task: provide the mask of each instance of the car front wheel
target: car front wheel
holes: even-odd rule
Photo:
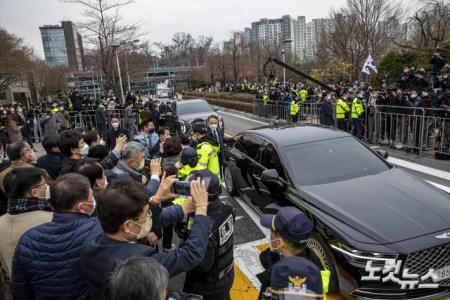
[[[227,166],[226,165],[224,172],[224,181],[226,188],[227,192],[232,196],[237,195],[237,190],[233,176],[231,171],[229,167]]]
[[[331,293],[337,292],[339,289],[336,270],[332,256],[332,254],[328,246],[321,236],[317,232],[313,232],[308,240],[307,246],[314,252],[321,262],[323,268],[329,269],[331,274],[330,277],[329,288],[328,292]]]

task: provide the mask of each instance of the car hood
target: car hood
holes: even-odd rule
[[[450,228],[450,196],[425,181],[398,169],[393,169],[377,174],[334,183],[320,185],[299,187],[299,195],[323,211],[365,235],[380,244],[385,244],[397,242],[444,230]]]
[[[213,115],[213,114],[218,116],[219,115],[213,112],[204,112],[202,113],[189,114],[181,115],[180,114],[179,119],[185,122],[190,122],[198,118],[206,120],[209,116]]]

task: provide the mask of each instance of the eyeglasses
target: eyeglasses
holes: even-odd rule
[[[141,217],[136,217],[132,219],[134,220],[138,220],[144,218],[150,218],[152,217],[152,213],[151,210],[148,210],[147,214],[146,215]]]

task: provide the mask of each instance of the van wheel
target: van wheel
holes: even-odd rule
[[[307,246],[314,252],[321,262],[323,268],[327,268],[331,274],[330,276],[329,289],[328,293],[334,293],[339,291],[339,287],[336,269],[334,263],[333,257],[331,252],[328,246],[321,236],[317,232],[313,232],[308,240]]]

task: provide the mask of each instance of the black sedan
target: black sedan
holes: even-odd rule
[[[219,119],[220,127],[224,129],[223,117],[216,111],[218,110],[212,107],[203,99],[192,99],[188,100],[164,102],[160,104],[161,121],[161,125],[171,128],[171,132],[180,136],[184,142],[188,141],[191,135],[191,122],[196,119],[201,119],[205,120],[212,115],[216,115]]]
[[[225,149],[226,166],[224,180],[229,193],[240,195],[262,212],[274,210],[281,206],[298,206],[315,224],[315,230],[307,245],[316,252],[325,267],[332,271],[330,290],[354,297],[372,299],[433,299],[450,294],[450,196],[425,181],[394,167],[382,158],[388,154],[381,151],[377,153],[347,133],[329,128],[317,126],[280,126],[255,129],[242,132],[238,141]],[[368,261],[372,261],[372,267],[383,268],[386,264],[399,263],[401,267],[394,276],[400,280],[407,280],[407,274],[426,275],[432,269],[429,277],[419,280],[421,284],[438,284],[433,289],[428,286],[401,289],[399,282],[382,281],[388,274],[378,273],[379,278],[371,281],[362,280],[362,276],[370,275],[365,269]]]

